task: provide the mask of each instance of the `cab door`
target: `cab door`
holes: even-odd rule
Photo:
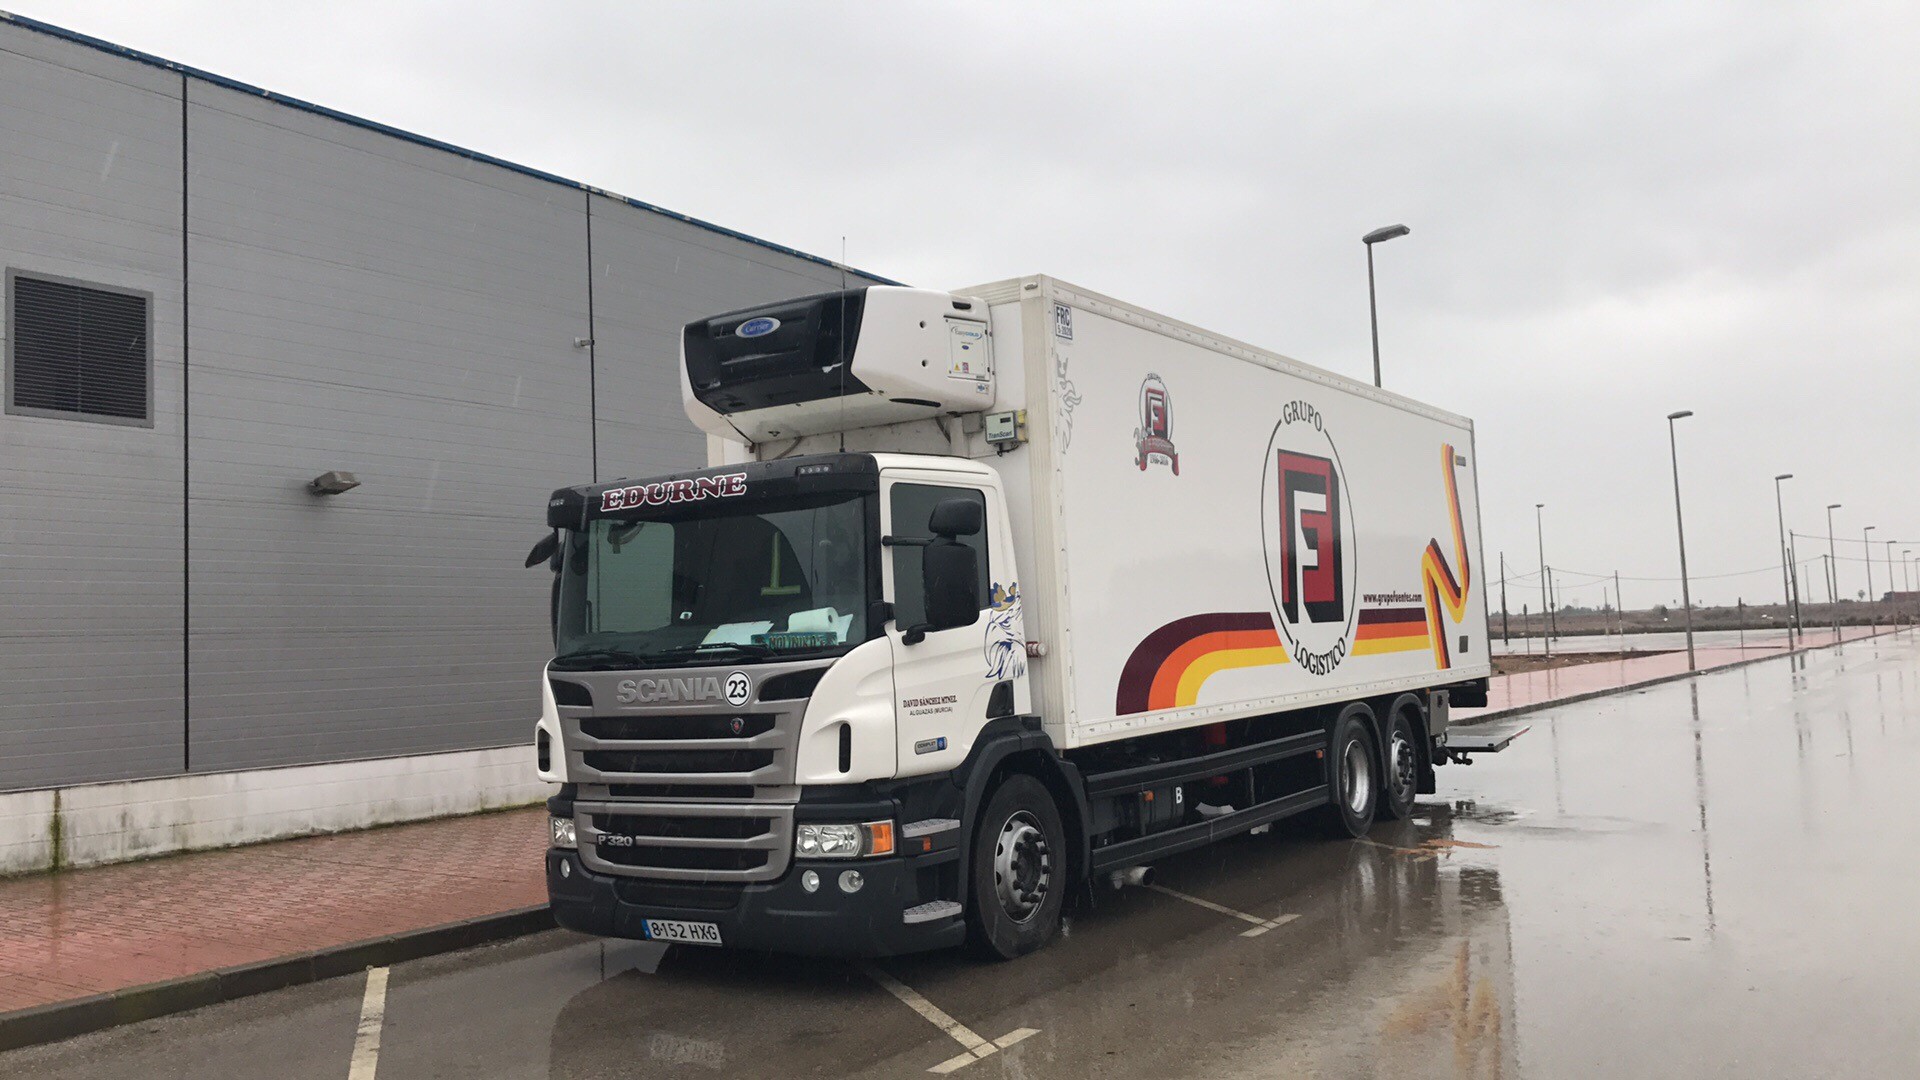
[[[889,544],[883,559],[883,587],[895,614],[887,629],[894,655],[899,774],[906,777],[954,768],[964,760],[984,722],[997,682],[1015,677],[1008,647],[1018,645],[1020,671],[1024,671],[1024,640],[1020,640],[1017,608],[1006,619],[995,607],[993,537],[1000,535],[1001,504],[997,490],[946,479],[920,478],[911,474],[887,478],[883,485],[883,533],[892,539],[931,540],[929,520],[935,506],[946,499],[968,499],[982,506],[984,525],[978,534],[957,538],[977,552],[981,612],[971,624],[918,634],[912,632],[927,621],[921,575],[923,545]]]

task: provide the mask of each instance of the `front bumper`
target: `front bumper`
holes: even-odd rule
[[[949,889],[957,872],[957,851],[947,850],[921,856],[852,860],[793,860],[779,879],[764,883],[719,885],[674,883],[599,874],[586,869],[575,850],[554,848],[547,853],[545,870],[554,920],[563,927],[597,935],[645,939],[647,918],[716,923],[725,947],[807,955],[877,957],[957,946],[965,939],[964,918],[958,913],[925,922],[906,922],[906,912]],[[837,879],[848,869],[860,870],[865,885],[851,895],[841,890]],[[801,888],[801,873],[811,868],[822,878],[816,893]]]

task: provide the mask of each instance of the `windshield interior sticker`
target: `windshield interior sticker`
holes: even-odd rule
[[[600,512],[738,496],[745,494],[747,489],[747,474],[741,473],[650,483],[606,490],[602,494]]]

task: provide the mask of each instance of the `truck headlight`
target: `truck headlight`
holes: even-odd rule
[[[561,817],[550,817],[550,828],[552,845],[561,848],[573,849],[577,847],[577,837],[575,821],[571,818]]]
[[[821,824],[803,823],[796,826],[795,855],[801,858],[848,859],[892,854],[894,847],[893,822],[889,820],[856,824]]]

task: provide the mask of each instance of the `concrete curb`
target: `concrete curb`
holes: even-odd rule
[[[1890,630],[1842,642],[1811,646],[1739,660],[1695,671],[1673,673],[1623,685],[1500,710],[1473,717],[1466,721],[1451,723],[1451,727],[1466,728],[1572,704],[1580,703],[1664,684],[1736,669],[1752,665],[1868,641],[1897,632]]]
[[[95,1031],[356,972],[540,932],[555,927],[549,908],[545,904],[351,943],[338,946],[0,1014],[0,1052],[65,1039]]]

